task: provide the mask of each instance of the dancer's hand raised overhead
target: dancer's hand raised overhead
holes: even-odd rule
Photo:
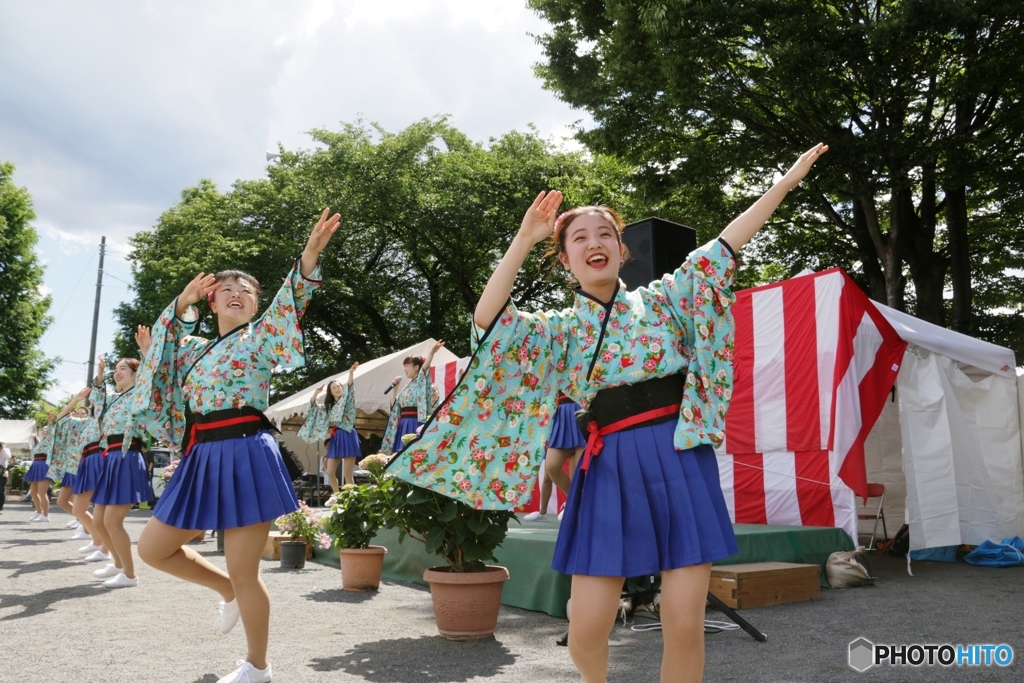
[[[829,150],[828,145],[820,143],[801,155],[791,168],[787,172],[781,181],[791,189],[796,187],[807,174],[816,161]]]
[[[214,274],[205,274],[201,272],[189,282],[178,297],[176,302],[175,311],[176,316],[180,319],[184,316],[189,306],[194,305],[203,299],[213,290],[216,285],[216,279]]]
[[[536,244],[544,240],[553,232],[559,209],[563,200],[563,194],[556,190],[548,192],[540,192],[524,215],[518,236],[528,240],[531,245]]]
[[[303,276],[308,277],[313,271],[320,253],[326,246],[341,224],[341,217],[339,213],[329,216],[330,208],[326,207],[316,225],[311,232],[301,258],[301,271]]]
[[[139,325],[135,334],[135,339],[142,355],[145,356],[152,343],[151,330],[149,327]]]

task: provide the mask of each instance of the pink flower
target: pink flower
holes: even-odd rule
[[[601,356],[601,360],[606,363],[612,362],[614,356],[611,351],[604,351]]]
[[[500,491],[503,487],[501,481],[497,480],[493,480],[489,485],[489,489],[490,488],[495,491]]]
[[[463,479],[458,485],[461,490],[466,491],[470,489],[472,485],[469,479]]]
[[[646,371],[650,372],[655,370],[657,365],[654,359],[649,359],[644,362],[643,366]]]
[[[645,334],[641,334],[638,338],[641,344],[645,345],[649,343],[650,338],[649,335]]]

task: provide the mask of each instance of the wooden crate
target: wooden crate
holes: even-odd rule
[[[271,531],[269,535],[261,557],[268,560],[280,560],[280,542],[291,540],[288,535],[277,531]],[[306,550],[306,559],[312,559],[312,546],[307,543]]]
[[[733,610],[820,599],[820,566],[816,565],[775,562],[739,564],[712,567],[709,591]]]

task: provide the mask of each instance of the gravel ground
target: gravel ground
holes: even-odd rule
[[[241,626],[225,637],[214,633],[216,595],[140,565],[140,588],[111,591],[98,586],[74,550],[83,543],[69,541],[68,516],[57,509],[49,525],[27,523],[32,507],[9,501],[0,518],[0,681],[166,682],[214,683],[246,652]],[[705,681],[839,681],[1022,680],[1019,661],[1008,667],[876,667],[861,675],[847,666],[847,644],[861,635],[876,643],[1009,643],[1019,658],[1024,657],[1021,585],[1022,569],[981,569],[962,564],[915,563],[915,578],[907,577],[902,561],[873,557],[876,586],[850,590],[824,590],[819,601],[742,611],[743,616],[769,635],[767,643],[757,643],[741,630],[707,635]],[[271,657],[278,682],[367,680],[378,683],[439,683],[579,680],[566,649],[553,645],[566,622],[546,615],[503,607],[495,640],[454,644],[439,638],[434,627],[429,592],[417,586],[386,580],[377,594],[343,593],[338,568],[310,563],[301,571],[279,570],[276,562],[264,561],[263,575],[272,596]],[[662,643],[659,632],[636,632],[620,626],[614,630],[610,681],[657,681]],[[150,513],[134,510],[126,523],[130,536],[136,540]],[[194,546],[215,564],[224,565],[212,539]]]

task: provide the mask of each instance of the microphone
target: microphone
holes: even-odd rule
[[[392,391],[401,381],[401,377],[397,377],[392,383],[385,391],[384,394],[386,395]]]

